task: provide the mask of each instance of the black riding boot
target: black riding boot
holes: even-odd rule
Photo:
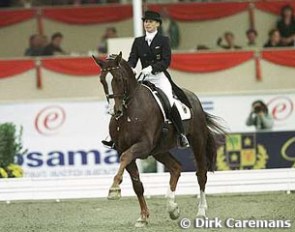
[[[179,137],[179,144],[181,148],[186,148],[190,146],[187,138],[184,133],[184,130],[182,122],[181,117],[175,104],[174,104],[171,109],[171,120],[174,125]]]
[[[114,143],[111,139],[110,141],[103,140],[101,141],[103,145],[108,146],[106,147],[114,148]]]

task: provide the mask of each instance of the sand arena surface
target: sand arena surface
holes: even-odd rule
[[[226,228],[216,229],[198,229],[194,228],[186,229],[181,229],[179,225],[179,220],[171,221],[166,210],[166,199],[163,197],[153,197],[146,200],[150,211],[149,225],[145,228],[135,228],[134,224],[139,216],[139,207],[136,197],[128,198],[123,198],[118,201],[109,201],[106,199],[99,199],[63,200],[59,202],[52,201],[14,202],[7,204],[3,202],[0,203],[1,214],[0,219],[0,232],[106,232],[110,231],[127,232],[137,231],[150,232],[193,231],[219,232],[232,231],[241,231],[241,229],[230,229]],[[208,206],[207,217],[212,218],[217,217],[224,221],[228,218],[243,219],[255,219],[253,220],[265,219],[269,220],[274,219],[291,220],[292,225],[290,229],[243,229],[243,231],[261,231],[265,232],[270,231],[295,231],[295,193],[288,194],[281,192],[276,193],[251,194],[239,195],[223,195],[207,196]],[[197,213],[197,201],[196,196],[176,196],[181,212],[180,219],[185,217],[194,220]]]

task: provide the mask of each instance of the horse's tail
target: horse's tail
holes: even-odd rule
[[[217,137],[222,137],[226,136],[227,133],[226,133],[225,129],[219,122],[221,118],[218,117],[205,112],[205,114],[207,126],[209,128],[209,132],[207,140],[206,150],[207,160],[207,170],[213,172],[215,169],[217,153]]]

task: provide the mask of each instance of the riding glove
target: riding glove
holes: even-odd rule
[[[137,70],[134,68],[132,68],[133,74],[136,75],[137,75]]]
[[[149,66],[145,68],[141,71],[143,75],[144,73],[145,77],[146,75],[150,75],[152,72],[152,66]]]

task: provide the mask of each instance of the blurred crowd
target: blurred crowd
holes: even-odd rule
[[[288,47],[295,47],[295,27],[294,10],[290,5],[286,5],[281,10],[281,16],[277,22],[275,28],[269,30],[268,37],[263,46],[265,48]],[[61,47],[63,38],[63,34],[59,32],[53,34],[49,40],[47,36],[35,34],[29,38],[29,46],[25,51],[25,56],[46,56],[62,54],[68,54]],[[217,47],[227,50],[246,49],[260,49],[261,45],[259,46],[256,41],[259,34],[254,28],[250,28],[244,33],[247,40],[247,44],[243,46],[243,47],[235,42],[235,35],[230,31],[226,31],[223,36],[218,38],[214,49]],[[172,49],[178,49],[181,37],[178,23],[169,17],[168,13],[165,9],[161,12],[162,18],[162,24],[159,33],[168,36],[170,39]],[[97,53],[102,54],[108,53],[107,40],[111,38],[115,38],[119,37],[116,27],[107,27],[104,33],[98,42],[96,50]],[[198,50],[203,50],[210,49],[210,47],[203,45],[197,45],[195,49]]]
[[[116,3],[120,3],[120,0],[1,0],[0,3],[0,7],[23,7],[27,8],[37,6],[47,6],[66,5],[73,5],[92,4],[99,4]]]
[[[275,28],[270,29],[267,40],[263,46],[264,48],[287,47],[295,47],[295,26],[294,9],[289,5],[285,5],[281,10],[281,17],[277,22]],[[235,43],[235,35],[229,31],[224,33],[223,37],[218,38],[217,43],[218,46],[224,49],[239,49],[243,48]],[[258,46],[256,40],[258,36],[258,32],[254,29],[250,29],[246,31],[247,43],[246,48],[257,48]],[[207,49],[203,47],[202,49]]]

